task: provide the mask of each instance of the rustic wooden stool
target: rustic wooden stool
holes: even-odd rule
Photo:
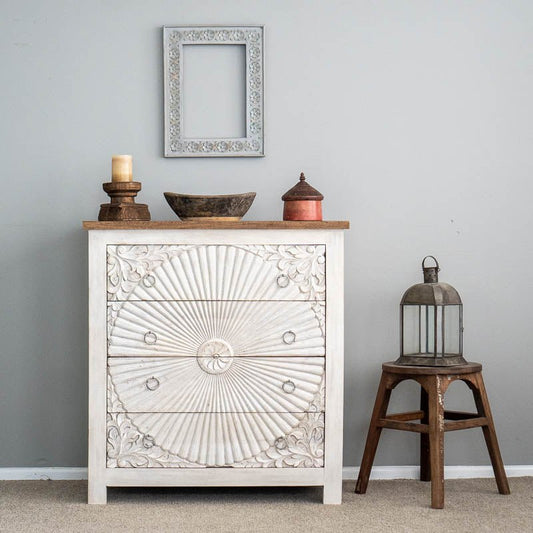
[[[444,505],[444,432],[477,427],[482,427],[495,476],[498,489],[501,494],[510,494],[509,487],[498,444],[493,420],[481,372],[483,365],[476,363],[446,367],[420,367],[399,365],[385,362],[382,366],[382,374],[373,411],[355,492],[361,494],[366,492],[370,474],[382,428],[387,428],[420,433],[420,480],[431,481],[431,507],[441,509]],[[420,410],[387,415],[387,410],[392,390],[401,382],[412,378],[421,385],[421,395]],[[472,391],[477,409],[477,413],[444,410],[444,396],[449,385],[456,380],[460,380],[466,383]],[[420,423],[411,421],[420,419]]]

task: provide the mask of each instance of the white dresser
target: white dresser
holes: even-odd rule
[[[85,222],[84,227],[89,230],[89,503],[106,503],[107,486],[324,486],[324,503],[341,503],[342,459],[343,354],[343,230],[349,226],[344,222],[242,222],[207,224],[172,222],[119,223],[115,222]]]

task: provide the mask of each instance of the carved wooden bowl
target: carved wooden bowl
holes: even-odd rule
[[[177,216],[183,220],[211,220],[236,221],[241,219],[246,213],[254,201],[256,194],[255,192],[251,192],[239,194],[217,195],[188,195],[169,192],[165,192],[164,195],[168,203]]]

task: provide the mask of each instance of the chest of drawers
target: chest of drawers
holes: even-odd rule
[[[309,485],[324,486],[324,503],[341,503],[343,368],[343,231],[347,223],[314,223],[311,229],[300,223],[233,223],[206,229],[190,223],[143,223],[142,230],[118,223],[84,223],[89,232],[89,503],[106,503],[107,486],[206,486]]]

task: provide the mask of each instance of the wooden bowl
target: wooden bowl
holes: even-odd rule
[[[238,221],[244,216],[254,201],[256,194],[255,192],[251,192],[239,194],[217,195],[188,195],[169,192],[165,192],[164,195],[168,203],[177,216],[183,220],[207,220]]]

